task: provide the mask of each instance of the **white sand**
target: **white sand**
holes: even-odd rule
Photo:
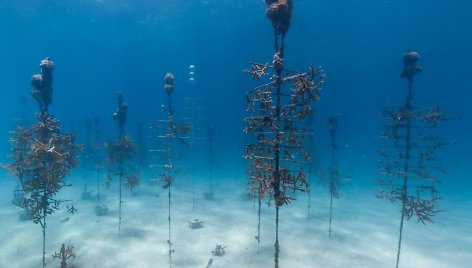
[[[299,194],[297,201],[290,206],[281,208],[280,223],[280,241],[281,247],[280,266],[284,268],[323,267],[350,267],[375,268],[395,266],[397,240],[400,214],[397,206],[375,199],[375,189],[368,191],[359,187],[351,190],[334,203],[333,235],[328,239],[328,195],[321,189],[316,189],[312,194],[311,218],[307,218],[307,197]],[[124,195],[122,233],[118,234],[117,190],[105,191],[101,203],[110,206],[109,216],[97,217],[94,210],[95,200],[80,200],[81,186],[67,188],[61,193],[61,197],[71,199],[79,211],[74,215],[68,215],[65,207],[48,218],[47,245],[48,267],[59,267],[59,261],[53,261],[51,256],[63,243],[75,246],[77,257],[73,263],[78,267],[168,267],[167,226],[167,194],[160,186],[143,183],[137,196],[132,196],[126,191]],[[253,203],[243,199],[245,180],[217,186],[214,201],[203,200],[202,194],[208,185],[196,185],[196,212],[192,214],[192,197],[190,183],[177,181],[173,190],[172,239],[175,252],[173,256],[173,268],[205,267],[210,258],[214,259],[212,268],[273,267],[274,241],[274,207],[263,206],[260,250],[254,237],[257,233],[257,211],[253,209]],[[413,221],[405,223],[401,263],[401,267],[428,268],[469,267],[472,262],[472,221],[470,209],[472,202],[453,203],[446,201],[441,205],[447,210],[436,217],[436,223],[424,226]],[[0,211],[0,267],[41,267],[42,239],[40,226],[29,221],[21,223],[17,214],[22,210],[11,204],[14,178],[5,178],[1,184]],[[218,243],[228,246],[224,257],[213,257],[211,252]],[[188,221],[195,218],[204,219],[205,228],[194,230],[188,227]],[[69,221],[60,223],[67,216]]]

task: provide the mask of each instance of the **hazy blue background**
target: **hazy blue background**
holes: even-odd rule
[[[46,56],[51,56],[56,64],[54,87],[55,91],[51,112],[59,118],[68,131],[77,131],[83,141],[84,118],[100,115],[104,126],[104,138],[113,138],[115,127],[111,115],[115,108],[116,91],[122,90],[129,107],[128,131],[135,133],[137,122],[160,118],[159,105],[166,103],[162,77],[168,70],[176,75],[175,99],[198,94],[208,98],[207,116],[215,127],[215,141],[225,168],[245,168],[241,156],[248,137],[243,134],[243,119],[246,115],[244,93],[246,89],[256,85],[242,70],[248,61],[269,62],[273,53],[273,39],[271,26],[264,14],[265,4],[260,0],[209,0],[205,1],[187,0],[152,1],[148,0],[119,1],[61,0],[0,0],[0,87],[2,95],[0,99],[0,161],[5,161],[8,153],[8,131],[21,112],[20,95],[28,95],[27,115],[37,111],[37,105],[29,95],[31,75],[39,72],[38,63]],[[300,0],[295,2],[293,23],[287,37],[286,66],[302,70],[310,64],[323,66],[328,76],[320,102],[316,104],[316,129],[321,155],[327,152],[326,116],[339,115],[339,141],[342,166],[371,183],[376,175],[377,150],[381,142],[379,138],[382,124],[379,114],[383,106],[403,103],[407,83],[399,78],[402,54],[408,49],[417,49],[422,56],[420,63],[426,70],[416,79],[414,103],[424,106],[441,105],[443,109],[461,115],[463,119],[443,124],[441,132],[445,137],[458,142],[441,152],[451,173],[444,184],[464,194],[471,194],[463,185],[472,178],[470,153],[472,149],[471,99],[472,95],[472,15],[472,2],[464,0]],[[187,80],[189,64],[196,64],[197,84],[191,89]]]

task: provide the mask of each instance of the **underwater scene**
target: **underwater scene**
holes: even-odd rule
[[[243,268],[353,268],[467,268],[472,264],[472,102],[472,2],[463,0],[242,0],[80,0],[0,0],[0,74],[0,106],[0,268],[24,267]]]

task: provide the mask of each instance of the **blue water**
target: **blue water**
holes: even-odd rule
[[[39,72],[39,61],[49,55],[55,62],[54,98],[50,110],[61,122],[65,131],[78,133],[78,143],[86,143],[84,119],[101,116],[103,141],[116,138],[116,126],[111,115],[115,109],[117,92],[122,91],[129,106],[129,117],[126,131],[136,137],[138,123],[148,124],[154,120],[165,118],[160,106],[167,103],[163,79],[165,72],[172,72],[176,77],[174,97],[176,113],[183,115],[183,97],[205,98],[204,107],[200,115],[214,128],[214,143],[218,172],[230,174],[245,186],[247,162],[241,157],[249,137],[243,133],[246,112],[245,91],[257,84],[242,72],[249,61],[270,62],[273,54],[273,34],[271,25],[264,14],[265,4],[259,0],[236,1],[232,0],[107,1],[39,0],[0,0],[0,87],[2,95],[0,99],[0,162],[9,162],[9,133],[17,118],[24,117],[31,124],[38,106],[30,96],[30,76]],[[401,57],[406,50],[415,48],[421,55],[420,64],[425,70],[416,77],[414,103],[420,106],[433,106],[438,104],[444,109],[462,118],[439,125],[441,136],[456,143],[439,152],[449,173],[442,178],[440,189],[447,201],[468,202],[472,199],[471,185],[472,117],[472,64],[472,2],[463,0],[366,0],[362,1],[320,0],[295,0],[292,25],[286,38],[285,66],[303,71],[310,64],[322,66],[326,73],[326,82],[321,93],[321,100],[315,104],[315,137],[322,165],[328,166],[329,140],[326,118],[335,114],[339,119],[338,142],[340,146],[339,161],[342,168],[356,177],[352,191],[362,189],[375,192],[376,165],[379,158],[376,150],[386,144],[379,138],[383,123],[379,114],[384,106],[402,104],[406,92],[406,81],[398,76],[402,68]],[[196,84],[188,82],[188,67],[191,63],[196,66]],[[200,144],[190,154],[195,157],[206,152],[206,145]],[[2,180],[15,180],[3,171]],[[26,107],[20,101],[22,95],[27,95]],[[14,189],[4,189],[7,196]],[[14,185],[3,181],[0,185]],[[373,195],[372,202],[378,202]]]

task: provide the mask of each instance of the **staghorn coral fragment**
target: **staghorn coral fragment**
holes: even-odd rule
[[[213,255],[216,256],[221,257],[225,255],[226,253],[224,249],[228,247],[226,246],[222,246],[224,245],[217,244],[215,248],[212,252]]]

